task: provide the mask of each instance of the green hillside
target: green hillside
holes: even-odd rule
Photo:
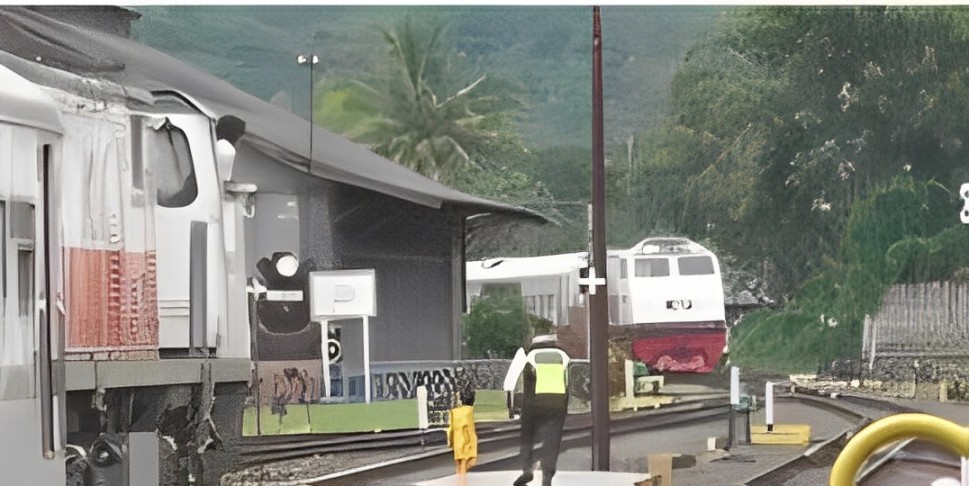
[[[144,16],[134,24],[134,36],[141,41],[210,72],[267,101],[289,97],[291,110],[305,117],[308,113],[308,73],[294,61],[297,53],[314,52],[321,57],[316,80],[335,78],[366,80],[371,75],[376,60],[385,48],[378,28],[391,26],[401,18],[435,18],[449,27],[449,40],[484,72],[517,86],[526,103],[519,120],[525,143],[530,146],[589,145],[591,112],[591,9],[587,7],[516,7],[478,6],[435,7],[269,6],[145,6],[134,8]],[[687,47],[711,29],[720,9],[714,7],[608,7],[603,9],[606,140],[623,141],[629,136],[655,124],[667,105],[670,80]]]

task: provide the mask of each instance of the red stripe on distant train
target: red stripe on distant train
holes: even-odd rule
[[[722,356],[726,338],[724,331],[702,333],[694,332],[672,335],[648,337],[634,340],[632,346],[634,357],[659,371],[703,373],[710,372],[714,369]]]

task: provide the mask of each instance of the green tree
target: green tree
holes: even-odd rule
[[[471,310],[465,317],[465,333],[468,350],[471,358],[511,358],[519,347],[525,345],[531,331],[531,325],[529,317],[525,311],[523,300],[517,288],[498,287],[485,292],[474,302]]]
[[[963,177],[969,124],[963,115],[969,107],[969,92],[964,85],[969,69],[964,61],[969,44],[966,8],[862,7],[775,7],[733,9],[714,38],[691,49],[673,81],[670,113],[665,124],[647,136],[639,158],[644,162],[635,177],[643,181],[640,193],[632,195],[647,228],[668,224],[674,232],[717,241],[720,247],[765,270],[773,287],[789,297],[802,283],[823,270],[826,257],[838,261],[853,205],[898,174],[910,173],[919,180],[934,179],[951,188]]]
[[[415,23],[408,18],[391,30],[381,30],[389,54],[373,80],[330,80],[323,88],[316,111],[322,124],[372,148],[376,152],[458,190],[539,212],[557,224],[568,224],[572,221],[562,212],[552,193],[533,175],[521,170],[540,165],[537,157],[523,146],[512,117],[521,107],[515,86],[480,72],[466,55],[449,47],[454,44],[440,23]],[[540,238],[503,235],[487,241],[478,240],[468,252],[482,256],[547,251],[549,245],[534,245]]]

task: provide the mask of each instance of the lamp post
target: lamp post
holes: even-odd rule
[[[309,55],[299,54],[297,57],[297,63],[301,65],[308,64],[309,66],[309,84],[310,106],[310,112],[309,119],[310,123],[309,142],[308,165],[308,172],[312,175],[313,152],[314,106],[313,101],[314,97],[313,93],[314,89],[314,78],[313,73],[314,65],[319,63],[319,57],[315,55]]]

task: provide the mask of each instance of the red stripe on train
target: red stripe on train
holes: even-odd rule
[[[117,250],[97,250],[78,248],[66,248],[67,283],[66,310],[67,351],[81,351],[86,352],[158,349],[158,325],[157,284],[155,252],[128,252]]]
[[[713,371],[722,356],[726,340],[725,331],[696,333],[695,332],[635,339],[632,344],[632,352],[637,359],[647,364],[654,369],[661,372],[673,372],[704,373]]]

